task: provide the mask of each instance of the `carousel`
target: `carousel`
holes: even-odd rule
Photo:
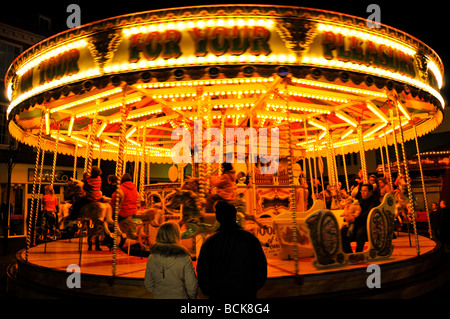
[[[5,81],[10,101],[7,114],[10,134],[19,141],[36,148],[36,156],[32,203],[28,213],[27,247],[18,254],[18,262],[9,268],[9,290],[20,296],[68,296],[152,298],[143,285],[146,259],[159,225],[168,219],[182,224],[183,244],[191,250],[194,261],[204,238],[218,228],[213,214],[208,207],[217,190],[209,177],[222,175],[221,162],[231,163],[236,174],[236,187],[233,202],[238,209],[239,223],[259,238],[268,259],[268,280],[258,296],[262,298],[297,298],[352,294],[380,296],[399,295],[395,288],[437,268],[440,251],[439,243],[417,234],[414,201],[404,147],[406,141],[415,140],[419,155],[418,137],[433,131],[443,120],[444,100],[440,93],[443,83],[443,65],[438,55],[420,40],[389,26],[368,27],[364,19],[334,12],[296,7],[256,5],[217,5],[168,9],[124,15],[92,23],[60,33],[37,44],[18,57],[8,70]],[[81,176],[76,175],[77,166],[83,159],[85,174],[106,161],[115,163],[115,174],[120,178],[129,166],[140,195],[138,212],[124,221],[118,221],[118,200],[114,208],[107,202],[82,209],[76,219],[68,220],[67,208],[59,211],[60,229],[70,224],[77,229],[77,238],[38,240],[43,226],[36,223],[40,209],[41,175],[45,151],[52,153],[56,164],[58,153],[74,157],[74,178],[66,187],[69,205]],[[375,149],[381,150],[384,176],[391,189],[370,213],[367,222],[368,240],[362,253],[343,254],[340,231],[352,192],[347,172],[339,179],[336,161],[350,153],[358,153],[361,160],[360,180],[369,183],[365,152]],[[366,287],[368,264],[379,264],[383,272],[382,285],[391,289],[374,292]],[[110,250],[88,251],[88,242],[95,236],[110,237],[113,243]],[[151,172],[164,163],[172,165],[168,173],[171,183],[152,183]],[[442,278],[436,276],[434,280],[422,281],[403,292],[409,298],[425,291]],[[68,287],[67,280],[73,265],[79,266],[83,280],[81,288]],[[394,221],[400,216],[410,222],[412,234],[394,233]],[[331,207],[327,207],[323,193],[328,184],[334,194]],[[139,247],[137,256],[118,246],[123,241],[130,247]],[[396,158],[389,158],[388,147],[395,147]]]

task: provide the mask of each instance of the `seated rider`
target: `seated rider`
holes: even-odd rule
[[[359,202],[361,209],[359,216],[355,218],[354,222],[353,231],[349,233],[348,225],[344,225],[341,229],[342,245],[344,253],[353,253],[350,243],[356,240],[356,252],[362,252],[364,248],[364,244],[368,241],[367,228],[367,220],[370,210],[380,204],[377,198],[373,196],[373,189],[372,184],[367,184],[362,184],[361,189],[361,198]]]
[[[118,220],[121,221],[126,218],[130,216],[136,215],[138,210],[138,202],[139,194],[135,186],[129,173],[125,173],[122,177],[120,183],[120,187],[117,188],[116,192],[113,193],[111,199],[111,206],[114,208],[116,205],[116,201],[118,197],[119,200],[119,213]]]
[[[139,194],[135,186],[129,173],[125,173],[121,178],[120,185],[117,189],[112,195],[111,200],[111,205],[113,209],[114,213],[113,219],[116,213],[114,210],[116,206],[116,201],[119,200],[118,220],[121,229],[126,229],[128,225],[132,225],[131,218],[138,213],[138,204]],[[121,237],[121,240],[119,246],[121,249],[125,242],[125,238]],[[128,218],[128,221],[124,220]]]
[[[391,193],[392,193],[392,190],[389,184],[386,180],[385,178],[382,178],[378,179],[378,186],[380,197],[380,201],[381,203],[383,199],[386,194]]]
[[[344,207],[344,211],[340,216],[344,218],[344,222],[343,224],[345,227],[346,225],[348,230],[347,234],[350,238],[353,234],[354,226],[354,222],[356,218],[360,215],[361,211],[361,208],[357,199],[353,199],[352,197],[348,197],[341,202],[342,203]]]
[[[83,181],[83,189],[85,192],[85,196],[80,198],[73,204],[72,209],[71,216],[78,216],[80,210],[84,205],[101,200],[103,197],[101,190],[102,181],[101,177],[102,171],[98,166],[93,166],[90,174],[84,175]]]
[[[210,176],[211,185],[216,189],[216,194],[211,194],[207,197],[206,208],[206,213],[213,214],[215,213],[214,205],[216,201],[222,200],[231,201],[235,199],[236,185],[236,174],[231,163],[225,163],[227,162],[221,164],[222,170],[222,174],[219,176]]]

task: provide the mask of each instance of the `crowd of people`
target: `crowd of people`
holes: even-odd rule
[[[221,227],[206,239],[201,247],[195,270],[190,254],[181,244],[181,231],[178,223],[168,222],[161,224],[157,232],[156,241],[151,250],[147,263],[144,282],[146,288],[158,299],[197,299],[198,289],[212,300],[230,297],[256,298],[258,290],[262,288],[267,279],[267,261],[260,242],[255,236],[238,225],[236,221],[237,210],[230,202],[234,197],[236,186],[236,174],[231,164],[223,163],[220,176],[208,176],[216,190],[207,198],[206,206],[209,212],[214,213]],[[388,179],[370,175],[368,182],[363,183],[361,170],[353,180],[348,193],[339,182],[334,188],[330,185],[315,197],[324,201],[327,209],[341,209],[344,223],[341,229],[342,246],[345,253],[352,253],[351,242],[356,242],[356,252],[362,252],[368,239],[367,230],[367,220],[370,210],[380,204],[386,194],[393,193],[396,200],[396,216],[400,222],[405,218],[410,218],[408,211],[410,205],[405,180],[401,174],[396,178],[393,190]],[[138,210],[138,193],[130,175],[126,173],[119,179],[114,175],[108,176],[108,185],[101,192],[101,170],[94,166],[89,174],[85,174],[82,181],[85,195],[73,204],[75,210],[79,210],[83,205],[96,201],[109,201],[114,208],[117,201],[119,221],[136,214]],[[448,250],[450,234],[450,211],[444,200],[438,205],[433,203],[430,217],[433,239],[441,241]],[[58,203],[51,189],[46,189],[43,204],[45,212],[54,212]]]
[[[362,178],[362,170],[350,181],[350,185],[349,193],[341,187],[343,186],[339,182],[336,188],[329,185],[321,192],[316,194],[316,198],[324,200],[327,209],[339,209],[343,210],[344,225],[341,230],[344,252],[351,253],[350,242],[356,241],[356,248],[355,252],[361,252],[367,239],[367,233],[366,224],[368,215],[371,209],[381,204],[385,195],[389,193],[393,194],[395,199],[395,225],[399,231],[403,222],[408,223],[412,221],[412,203],[409,196],[405,176],[402,170],[393,183],[393,189],[388,177],[379,178],[373,174],[370,175],[367,183],[363,183]],[[432,239],[441,242],[446,248],[450,247],[450,209],[448,208],[445,200],[441,200],[438,206],[436,202],[432,204],[432,209],[430,213],[430,221],[432,233]],[[414,194],[412,194],[412,200],[415,201]]]

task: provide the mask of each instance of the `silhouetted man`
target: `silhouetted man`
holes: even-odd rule
[[[230,298],[256,298],[258,290],[264,285],[267,278],[267,261],[259,240],[251,233],[245,230],[236,223],[236,208],[231,204],[225,201],[219,201],[215,206],[217,220],[220,224],[219,229],[212,235],[206,239],[201,248],[198,259],[197,266],[197,271],[199,286],[203,293],[211,299]]]
[[[439,238],[445,249],[449,249],[450,239],[450,210],[447,206],[447,204],[445,200],[441,200],[440,203],[440,210],[439,214],[440,220],[440,238]]]
[[[431,229],[432,237],[433,240],[439,240],[440,234],[440,228],[439,230],[440,224],[440,211],[437,203],[433,201],[432,205],[432,209],[429,215]]]

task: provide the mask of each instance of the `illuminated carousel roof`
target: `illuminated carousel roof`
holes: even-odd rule
[[[78,144],[78,156],[84,156],[83,148],[91,141],[94,146],[94,157],[116,160],[120,134],[122,107],[126,106],[126,120],[127,154],[138,154],[144,150],[150,162],[171,162],[171,149],[178,140],[172,140],[172,132],[180,127],[193,131],[195,121],[201,120],[204,127],[231,128],[265,128],[278,129],[280,134],[280,154],[287,154],[290,139],[297,154],[325,156],[327,139],[324,133],[329,129],[336,154],[360,151],[357,128],[361,127],[366,150],[380,147],[380,139],[386,135],[389,144],[393,144],[392,127],[402,126],[405,140],[414,139],[414,125],[419,136],[434,130],[443,120],[444,101],[440,93],[444,71],[441,60],[433,50],[418,40],[400,31],[384,25],[379,28],[367,28],[365,19],[327,11],[294,7],[253,5],[225,6],[218,5],[169,9],[130,14],[96,22],[58,34],[35,45],[16,59],[8,71],[5,81],[11,102],[8,112],[10,134],[22,142],[34,146],[38,145],[41,122],[44,132],[40,146],[53,152],[58,138],[58,152],[73,155]],[[392,122],[390,111],[398,108],[399,117],[395,111]]]

